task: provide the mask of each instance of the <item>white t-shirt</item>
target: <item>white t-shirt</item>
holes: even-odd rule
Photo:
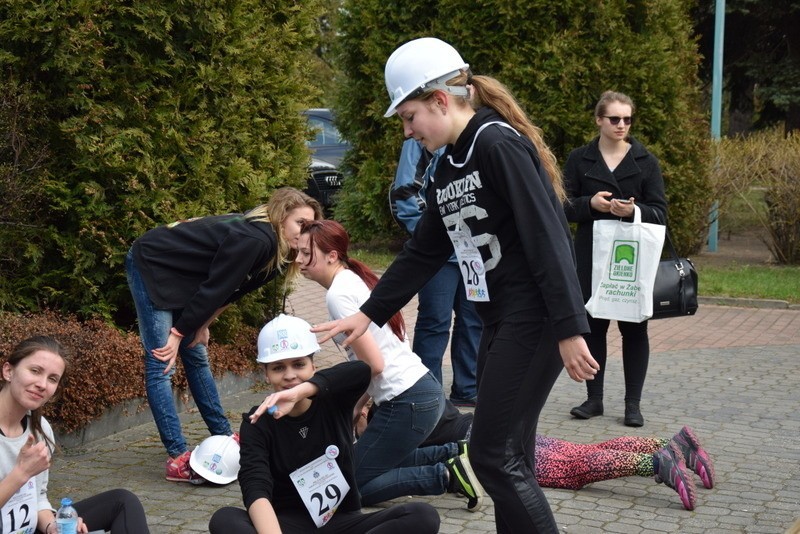
[[[379,347],[384,359],[384,367],[383,372],[373,377],[367,390],[376,405],[392,399],[415,384],[428,370],[411,348],[407,340],[401,341],[392,331],[388,323],[381,328],[371,322],[367,331],[372,335]],[[359,276],[349,269],[344,269],[336,275],[326,295],[326,303],[331,319],[340,319],[358,312],[360,307],[370,297],[370,290]],[[347,349],[348,359],[355,360],[356,356],[352,349]],[[337,344],[347,336],[340,335],[335,338]]]
[[[0,532],[12,534],[32,534],[36,531],[38,510],[53,509],[47,497],[47,489],[49,478],[49,470],[46,470],[30,479],[0,508]],[[20,451],[26,442],[31,432],[31,424],[29,418],[27,427],[21,436],[10,438],[0,434],[0,478],[4,478],[9,475],[16,463]],[[42,417],[42,430],[49,439],[53,441],[53,432],[48,422]]]

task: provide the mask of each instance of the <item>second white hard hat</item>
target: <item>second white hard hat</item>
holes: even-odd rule
[[[389,117],[396,112],[396,107],[406,100],[422,94],[427,90],[438,89],[460,96],[468,96],[468,90],[462,86],[449,86],[444,83],[455,76],[462,70],[470,68],[453,46],[437,38],[427,37],[409,41],[395,50],[385,64],[385,82],[391,103],[384,116]]]
[[[213,483],[220,484],[227,484],[236,480],[240,466],[240,445],[233,436],[216,435],[207,438],[194,449],[190,456],[190,467],[200,476]]]

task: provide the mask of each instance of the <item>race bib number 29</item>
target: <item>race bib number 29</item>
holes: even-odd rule
[[[323,455],[304,466],[291,473],[290,477],[316,526],[320,528],[330,521],[338,506],[347,494],[350,488],[335,459],[338,454],[332,454],[330,450]]]

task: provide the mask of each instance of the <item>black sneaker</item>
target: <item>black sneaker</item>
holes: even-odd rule
[[[642,427],[644,423],[644,419],[639,408],[639,402],[633,401],[625,401],[625,412],[624,425],[632,427]]]
[[[579,419],[589,419],[593,417],[603,415],[604,411],[602,398],[591,397],[579,406],[574,407],[570,412],[571,415]]]
[[[658,468],[655,473],[655,481],[658,483],[663,483],[677,492],[685,509],[690,511],[694,509],[695,505],[695,486],[687,467],[683,456],[679,448],[674,443],[670,442],[667,446],[657,451],[654,455],[658,464]]]
[[[468,458],[465,453],[460,456],[447,460],[445,464],[448,470],[450,478],[450,485],[451,491],[467,497],[467,509],[472,512],[480,511],[483,505],[483,489],[480,484],[472,469]]]

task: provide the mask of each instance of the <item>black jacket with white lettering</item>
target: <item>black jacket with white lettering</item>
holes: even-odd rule
[[[490,302],[475,304],[484,324],[490,325],[515,313],[549,318],[559,340],[589,331],[575,268],[575,259],[569,230],[562,207],[539,160],[537,152],[531,142],[511,128],[493,109],[484,107],[477,112],[453,146],[449,146],[441,160],[428,192],[428,207],[403,250],[384,275],[361,310],[377,324],[383,324],[410,299],[441,266],[454,250],[447,229],[468,229],[481,254],[485,267]]]

